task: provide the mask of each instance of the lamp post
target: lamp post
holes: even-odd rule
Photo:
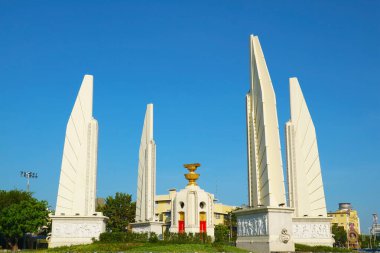
[[[31,191],[30,190],[30,178],[36,178],[38,177],[37,173],[29,171],[21,171],[20,174],[21,177],[23,177],[27,178],[27,192]]]
[[[230,243],[232,240],[232,211],[230,211],[229,216],[229,221],[230,225],[229,223],[230,227],[229,240]]]

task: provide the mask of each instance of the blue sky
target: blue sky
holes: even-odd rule
[[[245,95],[249,87],[249,34],[259,35],[276,93],[281,140],[284,158],[284,124],[289,118],[289,98],[288,77],[298,77],[316,127],[328,210],[335,210],[340,202],[351,202],[358,211],[362,222],[362,231],[367,234],[372,212],[380,212],[377,184],[380,178],[380,84],[378,74],[380,67],[380,1],[108,1],[6,1],[0,0],[0,189],[26,189],[26,180],[18,175],[20,170],[31,170],[39,173],[39,178],[31,181],[31,188],[37,198],[48,200],[53,209],[55,204],[66,124],[84,74],[94,74],[94,115],[99,124],[98,195],[105,197],[118,191],[135,194],[136,189],[139,142],[147,103],[155,103],[155,137],[157,145],[157,194],[165,194],[169,188],[182,189],[185,185],[183,163],[201,162],[199,185],[214,194],[225,204],[240,205],[247,202],[245,104]]]

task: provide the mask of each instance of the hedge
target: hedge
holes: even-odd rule
[[[211,237],[204,233],[195,233],[197,234],[189,233],[190,234],[184,233],[165,233],[162,241],[159,240],[157,235],[153,232],[149,233],[144,233],[122,232],[104,232],[106,233],[101,233],[99,238],[99,242],[113,243],[120,242],[128,243],[137,242],[151,242],[149,243],[165,242],[179,244],[209,243],[213,242]]]
[[[140,233],[122,232],[104,232],[106,233],[101,233],[99,239],[100,242],[108,242],[106,243],[113,242],[148,242],[149,237],[147,233]]]
[[[324,246],[312,246],[301,244],[297,244],[296,242],[295,247],[295,251],[310,252],[351,252],[353,251],[345,248],[340,248]]]

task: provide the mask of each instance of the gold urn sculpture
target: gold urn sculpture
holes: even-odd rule
[[[196,169],[202,165],[198,163],[193,163],[195,164],[184,164],[184,167],[188,169],[190,173],[184,174],[185,178],[189,181],[187,185],[189,186],[192,185],[197,186],[196,180],[199,178],[200,174],[195,173],[195,170],[198,170]]]

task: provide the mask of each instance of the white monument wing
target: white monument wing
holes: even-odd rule
[[[275,94],[262,50],[260,44],[258,37],[251,35],[250,40],[250,48],[251,56],[250,60],[251,70],[251,81],[250,90],[247,95],[247,114],[248,148],[248,170],[249,202],[250,206],[277,206],[285,204],[285,192],[283,171],[281,153]]]
[[[64,146],[56,209],[56,215],[73,215],[77,214],[84,215],[91,215],[95,210],[96,184],[98,124],[96,120],[92,117],[93,101],[93,77],[90,75],[85,75],[73,108],[67,124]]]
[[[139,152],[138,177],[137,188],[136,215],[135,220],[136,222],[143,221],[153,221],[155,217],[154,202],[156,183],[156,146],[153,137],[153,104],[148,104],[147,107],[141,139],[141,142]]]
[[[290,103],[291,119],[286,125],[287,158],[288,168],[288,175],[289,195],[290,205],[295,208],[295,213],[297,217],[310,216],[321,216],[326,217],[326,205],[320,164],[316,134],[314,125],[312,119],[297,78],[290,78]]]

